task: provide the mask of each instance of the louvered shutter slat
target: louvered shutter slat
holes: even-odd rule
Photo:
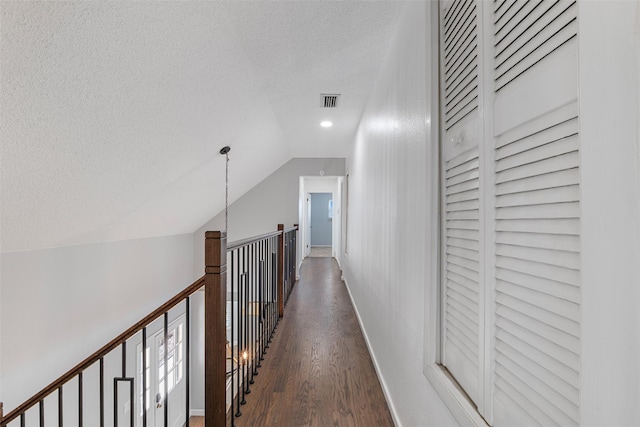
[[[499,268],[496,272],[496,280],[511,283],[515,283],[524,288],[533,290],[537,292],[566,300],[578,304],[579,302],[579,289],[574,285],[558,281],[553,278],[549,279],[540,277],[525,273],[504,268]]]
[[[469,277],[469,275],[461,274],[465,272],[460,269],[453,267],[449,272],[448,270],[446,277],[449,282],[455,283],[465,288],[468,292],[464,293],[471,299],[477,302],[478,296],[477,277]],[[477,311],[477,306],[474,310]]]
[[[540,308],[548,311],[554,314],[567,319],[574,323],[569,327],[573,328],[578,326],[580,315],[579,304],[570,301],[566,299],[556,297],[519,285],[514,284],[506,281],[499,280],[500,284],[500,290],[501,294],[509,296],[528,303]]]
[[[519,0],[508,0],[503,2],[501,6],[495,12],[495,27],[501,26],[503,22],[507,19],[508,15],[517,4]]]
[[[523,206],[545,204],[570,202],[579,200],[580,195],[578,186],[567,186],[552,189],[534,190],[524,193],[508,194],[497,197],[496,204],[497,207],[519,206]]]
[[[506,307],[526,317],[526,319],[531,319],[529,325],[529,329],[534,329],[533,325],[537,325],[538,330],[549,330],[553,329],[554,333],[561,337],[567,335],[570,342],[574,342],[573,337],[579,333],[579,323],[565,317],[566,313],[561,310],[566,310],[570,304],[564,304],[558,300],[554,306],[549,303],[549,307],[543,308],[524,300],[510,296],[501,289],[496,295],[496,303],[499,308]],[[509,290],[508,284],[500,281],[500,285],[505,287]],[[552,310],[554,310],[564,313],[560,315]],[[503,315],[508,312],[502,311]]]
[[[452,185],[467,181],[473,180],[479,178],[479,173],[477,169],[477,164],[476,167],[466,172],[463,172],[457,175],[454,175],[447,179],[447,185]]]
[[[462,239],[473,240],[478,241],[479,237],[479,232],[476,230],[463,230],[447,229],[446,234],[447,237],[453,237]]]
[[[577,417],[577,405],[579,402],[579,393],[578,389],[572,386],[537,363],[533,359],[526,356],[528,369],[523,369],[517,361],[523,354],[503,343],[499,344],[501,358],[499,362],[509,367],[512,372],[517,372],[519,377],[524,377],[541,395],[546,397],[547,402],[571,417]]]
[[[459,318],[454,321],[453,323],[464,329],[468,334],[468,338],[477,345],[477,334],[475,317],[477,316],[477,312],[474,311],[465,304],[467,301],[462,295],[456,292],[454,288],[449,288],[447,291],[447,295],[449,299],[450,310],[459,314]]]
[[[550,265],[503,256],[496,256],[496,267],[505,269],[530,275],[541,278],[568,284],[568,285],[579,286],[580,280],[580,276],[578,271]]]
[[[451,237],[447,239],[447,247],[454,247],[461,248],[473,251],[478,252],[479,248],[478,242],[474,240],[452,238]]]
[[[475,210],[476,212],[479,208],[479,203],[477,199],[473,199],[473,200],[457,202],[450,202],[446,207],[446,212],[466,211],[470,211]]]
[[[579,376],[577,371],[558,360],[541,351],[536,347],[505,330],[500,330],[496,335],[496,349],[501,352],[506,351],[505,348],[509,347],[511,352],[516,351],[528,357],[534,363],[541,367],[546,367],[549,373],[555,375],[558,379],[567,384],[563,387],[568,387],[578,391],[579,389]]]
[[[447,117],[452,117],[460,111],[473,99],[478,96],[478,89],[474,77],[470,76],[461,83],[461,85],[454,88],[452,92],[452,98],[450,98],[445,106],[445,113]]]
[[[578,365],[579,358],[577,354],[571,351],[564,346],[555,343],[544,337],[534,333],[526,328],[497,315],[495,321],[497,328],[496,337],[503,331],[510,333],[514,336],[522,339],[546,355],[571,369]],[[496,371],[499,371],[499,367],[496,367]]]
[[[449,245],[447,247],[447,254],[453,255],[473,261],[478,262],[478,254],[477,250],[470,250]]]
[[[447,182],[449,182],[448,179],[459,175],[466,172],[473,172],[478,173],[479,165],[478,158],[477,154],[473,153],[465,153],[464,155],[460,155],[455,158],[447,163],[446,174]]]
[[[479,196],[479,190],[471,190],[467,191],[450,195],[447,195],[446,200],[447,198],[447,203],[451,203],[465,201],[478,200]]]
[[[447,328],[450,332],[451,330],[450,337],[452,339],[458,340],[458,346],[465,349],[468,356],[473,360],[477,359],[473,355],[477,353],[475,349],[478,343],[477,334],[477,330],[468,323],[470,323],[466,317],[458,310],[454,302],[447,305],[447,311],[449,319],[447,323]]]
[[[541,52],[545,52],[552,48],[559,46],[566,39],[573,37],[572,33],[563,38],[563,29],[571,24],[576,18],[575,10],[565,5],[558,3],[558,8],[564,9],[553,21],[549,22],[542,20],[537,21],[535,25],[524,28],[521,33],[513,32],[506,34],[504,38],[497,43],[496,48],[497,54],[495,58],[497,66],[496,72],[499,77],[507,70],[510,64],[515,64],[519,63],[539,49]],[[544,12],[552,12],[555,10],[547,8]],[[537,8],[537,11],[543,11],[543,8]],[[535,20],[535,15],[530,17]]]
[[[500,18],[499,24],[494,27],[494,37],[497,41],[503,38],[505,33],[509,33],[523,18],[523,16],[529,15],[534,8],[542,1],[540,0],[535,1],[531,0],[525,2],[521,1],[515,2],[513,6]]]
[[[554,172],[560,170],[572,168],[577,166],[579,162],[579,156],[577,152],[571,152],[569,153],[550,158],[543,162],[534,162],[529,164],[525,167],[506,169],[496,173],[496,183],[501,183],[518,179]]]
[[[530,246],[519,246],[500,244],[496,251],[497,255],[509,256],[509,257],[534,261],[541,263],[578,270],[580,266],[580,260],[579,256],[576,252],[553,250],[546,248],[537,248]]]
[[[505,374],[496,376],[496,393],[495,391],[497,407],[494,416],[494,425],[511,425],[510,420],[519,419],[523,426],[552,426],[557,425],[546,413],[537,406],[532,404],[529,398],[526,390],[517,389],[513,387],[514,381],[509,379],[513,377],[506,371]],[[503,377],[506,373],[506,379]]]
[[[526,391],[526,397],[530,402],[527,408],[530,412],[534,412],[534,408],[532,402],[535,406],[535,412],[536,416],[540,421],[545,420],[543,425],[559,425],[561,426],[573,424],[574,417],[579,415],[574,411],[564,411],[556,406],[557,401],[551,402],[548,393],[549,388],[542,386],[539,380],[515,363],[510,363],[506,357],[499,355],[496,360],[504,367],[499,376],[503,378],[511,384],[519,384],[518,390]],[[565,404],[564,407],[572,407]]]
[[[504,141],[509,143],[496,148],[496,160],[500,160],[507,157],[538,147],[542,145],[578,134],[578,122],[576,116],[572,118],[540,131],[522,138],[518,138],[511,142],[511,139],[504,138]]]
[[[496,243],[517,246],[564,251],[578,252],[580,248],[580,241],[578,236],[574,235],[554,235],[552,240],[547,235],[531,233],[521,232],[501,232],[496,238]]]
[[[496,171],[498,172],[513,168],[530,164],[549,159],[577,151],[578,147],[578,138],[574,136],[567,138],[563,138],[552,143],[547,144],[501,159],[496,162]]]
[[[458,211],[451,211],[446,215],[448,215],[448,219],[453,220],[478,220],[478,214],[477,210],[460,210]]]
[[[472,312],[477,316],[478,312],[478,308],[476,302],[479,295],[473,289],[458,282],[467,281],[460,276],[455,275],[454,273],[450,273],[447,277],[447,285],[449,290],[453,290],[459,295],[461,303],[463,304]]]
[[[560,170],[541,175],[537,175],[530,177],[498,184],[496,186],[496,195],[502,195],[518,193],[534,190],[541,190],[574,185],[579,184],[579,172],[577,168]]]
[[[449,68],[459,70],[458,72],[449,74],[447,79],[445,79],[445,90],[454,91],[458,85],[469,77],[473,77],[477,71],[478,64],[477,57],[474,50],[475,44],[475,38],[470,38],[463,46],[461,53],[455,61],[449,64]]]

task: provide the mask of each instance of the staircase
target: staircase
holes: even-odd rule
[[[225,232],[207,232],[205,236],[205,274],[193,283],[20,405],[4,415],[0,402],[0,427],[83,425],[94,426],[189,426],[193,416],[204,416],[204,427],[233,426],[236,418],[242,415],[240,407],[244,403],[264,358],[296,278],[297,242],[297,225],[286,229],[281,223],[276,231],[227,245]],[[204,387],[200,393],[194,394],[194,380],[204,378]]]

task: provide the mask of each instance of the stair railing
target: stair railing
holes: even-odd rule
[[[234,419],[241,415],[240,406],[244,403],[266,352],[282,312],[284,297],[288,298],[295,280],[296,240],[297,225],[287,229],[280,223],[277,231],[226,245],[226,233],[218,231],[205,232],[205,274],[182,291],[122,333],[53,382],[4,416],[0,405],[0,427],[26,427],[27,414],[41,427],[45,426],[45,400],[57,406],[58,426],[62,426],[65,419],[72,418],[81,427],[85,421],[83,385],[87,379],[85,375],[97,375],[99,394],[96,414],[99,427],[104,427],[107,411],[112,410],[112,424],[116,427],[123,416],[117,405],[128,402],[128,426],[137,426],[135,403],[140,395],[142,408],[147,408],[153,403],[163,406],[165,426],[167,426],[169,404],[167,400],[169,332],[169,312],[184,305],[185,319],[184,330],[185,426],[189,426],[191,407],[190,390],[191,370],[190,365],[192,296],[204,288],[204,393],[205,427],[235,426]],[[158,321],[162,322],[164,357],[164,393],[160,402],[149,402],[147,372],[149,364],[147,351],[148,327]],[[113,377],[113,407],[107,409],[105,363],[107,357],[113,358],[120,348],[120,373]],[[134,336],[141,339],[140,363],[142,375],[128,372],[127,343]],[[69,395],[62,390],[74,381],[77,402],[73,416],[65,411],[65,399]],[[117,397],[121,382],[129,386],[129,400]],[[141,410],[141,427],[147,427],[147,410]]]

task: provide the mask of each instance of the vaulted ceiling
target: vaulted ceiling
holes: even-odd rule
[[[349,152],[358,122],[403,5],[400,1],[228,1],[108,2],[0,2],[0,37],[0,244],[3,252],[186,233],[192,232],[224,208],[224,159],[218,152],[224,145],[231,145],[231,200],[237,198],[293,157],[345,157]],[[320,109],[320,93],[341,93],[338,109]],[[333,128],[320,128],[320,120],[333,120]]]

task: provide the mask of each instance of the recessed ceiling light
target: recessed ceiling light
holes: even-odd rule
[[[334,124],[330,121],[323,121],[319,124],[323,127],[327,128],[332,126]]]

